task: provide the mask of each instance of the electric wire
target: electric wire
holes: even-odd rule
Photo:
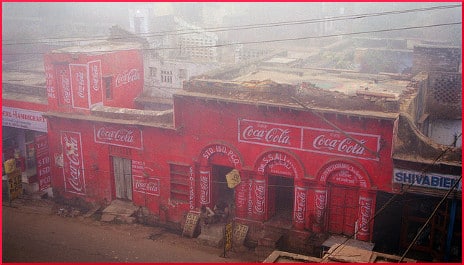
[[[394,201],[398,196],[406,193],[415,183],[415,181],[413,181],[404,189],[400,193],[396,193],[377,211],[369,220],[365,225],[370,225],[370,223]],[[453,149],[457,141],[462,135],[461,132],[455,139],[452,145],[449,146],[439,154],[431,164],[429,164],[421,171],[424,176],[428,172],[429,168],[435,165],[449,150]],[[336,250],[341,247],[344,247],[349,240],[355,237],[360,229],[354,233],[354,234],[348,237],[340,244],[334,249],[332,253],[335,253]],[[458,181],[455,182],[452,188],[446,193],[444,198],[447,198],[450,192],[455,189],[456,185],[461,181],[462,176],[460,176]],[[330,257],[330,253],[323,259],[324,261]]]
[[[230,31],[251,29],[283,26],[303,24],[307,24],[328,22],[344,20],[349,20],[373,17],[419,12],[456,8],[463,7],[460,5],[447,5],[443,6],[437,6],[431,7],[410,9],[371,13],[367,13],[339,16],[291,21],[285,21],[265,23],[251,24],[226,27],[220,27],[202,28],[187,30],[184,29],[171,31],[163,31],[148,33],[141,33],[136,36],[143,37],[156,37],[168,35],[182,35],[207,32],[215,32]],[[38,41],[35,39],[29,39],[30,40],[34,40],[34,42],[19,42],[12,40],[8,40],[2,45],[12,45],[27,44],[46,43],[51,41],[49,40],[55,40],[64,42],[77,41],[102,40],[106,40],[107,36],[93,36],[95,37],[75,38],[59,37],[45,38],[44,41]],[[114,39],[122,39],[125,37],[117,37]],[[20,41],[27,41],[27,39]]]
[[[456,187],[463,177],[461,175],[459,178],[444,196],[436,206],[426,221],[417,233],[416,235],[407,248],[397,263],[401,263],[404,259],[407,254],[415,243],[424,230],[431,220],[442,204]]]
[[[216,48],[223,47],[240,45],[255,44],[259,44],[280,42],[295,41],[314,39],[326,38],[346,36],[359,35],[365,34],[387,32],[408,30],[415,29],[419,29],[439,27],[446,26],[459,25],[463,22],[452,22],[448,23],[444,23],[427,25],[406,27],[385,29],[356,32],[344,33],[331,34],[315,36],[308,36],[292,38],[274,39],[270,40],[250,41],[230,43],[212,45],[194,46],[188,46],[183,48],[196,49]],[[140,48],[140,50],[145,51],[177,50],[181,48],[177,47],[161,47],[159,48]],[[46,54],[46,52],[18,52],[14,53],[3,53],[3,55],[27,55],[31,54],[40,55]],[[112,49],[113,52],[118,51],[123,51],[127,49]],[[67,52],[71,54],[78,53],[82,53],[82,51],[77,52]],[[93,52],[91,52],[84,52],[89,54]]]

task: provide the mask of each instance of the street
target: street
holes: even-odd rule
[[[212,262],[216,263],[229,262],[258,262],[258,259],[252,250],[238,253],[229,252],[226,259],[221,257],[222,249],[200,245],[196,239],[186,238],[167,231],[160,227],[151,227],[138,224],[117,224],[105,223],[91,217],[85,218],[81,216],[73,217],[67,217],[59,216],[52,211],[53,202],[49,200],[20,199],[14,200],[11,206],[7,202],[3,202],[2,261],[7,262],[194,262]]]

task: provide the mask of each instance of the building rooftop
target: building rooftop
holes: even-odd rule
[[[206,76],[187,82],[180,94],[206,98],[214,97],[229,101],[237,100],[254,104],[275,105],[300,108],[303,106],[314,109],[364,116],[373,116],[391,119],[395,119],[400,111],[401,102],[404,96],[410,94],[409,80],[402,80],[393,75],[369,75],[356,73],[348,71],[320,70],[313,69],[260,67],[252,71],[242,71],[237,75],[225,80],[217,75],[212,78]]]
[[[48,104],[44,70],[42,64],[42,69],[38,68],[29,69],[25,69],[21,66],[18,65],[18,70],[5,70],[5,67],[2,73],[2,99],[16,100],[21,101],[42,104]]]

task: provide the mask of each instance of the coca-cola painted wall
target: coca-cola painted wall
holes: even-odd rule
[[[167,221],[181,223],[187,211],[198,211],[202,204],[213,206],[222,195],[213,193],[216,176],[212,166],[221,166],[237,169],[241,177],[241,183],[234,188],[235,216],[242,222],[250,221],[250,225],[266,221],[272,217],[268,212],[270,202],[269,176],[293,178],[292,221],[294,229],[323,232],[327,229],[327,205],[331,205],[330,185],[338,185],[355,190],[359,197],[353,199],[358,208],[354,219],[359,228],[373,214],[375,207],[375,192],[379,190],[391,192],[393,169],[391,159],[392,138],[394,119],[326,113],[324,117],[343,131],[338,130],[311,113],[304,110],[289,109],[234,102],[208,101],[193,96],[174,95],[174,124],[162,127],[126,125],[127,121],[119,122],[97,122],[89,120],[68,120],[57,117],[50,118],[50,146],[52,161],[52,186],[67,197],[79,196],[90,201],[110,201],[115,199],[112,156],[127,158],[132,161],[132,178],[133,200],[136,205],[146,206],[155,214],[162,215]],[[73,176],[74,169],[70,168],[70,161],[78,161],[83,174]],[[368,241],[372,234],[371,227],[359,232],[359,237]],[[128,85],[137,80],[128,76],[117,81],[122,85]],[[66,146],[66,140],[78,147],[69,153],[61,146]],[[60,165],[60,156],[65,162]],[[106,63],[102,60],[102,70]],[[79,155],[70,157],[71,153]]]
[[[106,124],[98,124],[94,126],[95,143],[103,143],[119,146],[137,149],[142,149],[143,139],[141,130],[139,128],[131,126],[118,126]]]
[[[63,52],[46,54],[44,57],[45,69],[45,76],[50,110],[65,112],[73,112],[88,113],[93,106],[98,105],[127,108],[135,108],[134,99],[143,91],[143,68],[141,51],[137,50],[106,51],[95,55],[83,52],[79,53],[69,53]]]

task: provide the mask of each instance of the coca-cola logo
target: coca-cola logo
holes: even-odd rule
[[[376,152],[380,147],[380,135],[352,132],[346,131],[347,136],[337,131],[320,128],[316,128],[285,124],[270,123],[261,121],[239,119],[238,124],[239,128],[238,141],[255,144],[273,146],[277,146],[309,152],[323,153],[369,160],[379,160],[379,156]]]
[[[360,223],[359,232],[362,233],[367,234],[369,230],[369,226],[371,211],[372,199],[364,198],[365,197],[360,197]]]
[[[78,86],[78,93],[77,93],[79,97],[84,98],[85,94],[85,88],[84,73],[80,72],[76,73],[76,79]]]
[[[98,91],[99,89],[99,67],[96,65],[94,65],[91,67],[92,71],[92,76],[93,74],[92,83],[92,87],[94,91]]]
[[[242,135],[242,139],[245,140],[262,141],[267,143],[276,144],[281,144],[290,145],[290,134],[289,136],[290,130],[288,129],[275,128],[265,129],[255,128],[254,126],[250,125],[243,130]]]
[[[210,195],[209,197],[210,191],[209,192],[210,187],[209,183],[210,181],[210,172],[208,171],[203,171],[205,172],[200,172],[200,203],[203,204],[209,204],[210,202]]]
[[[66,103],[71,103],[71,95],[70,82],[68,78],[66,77],[62,77],[61,81],[62,85],[63,93],[63,99],[65,102]]]
[[[83,179],[83,172],[81,168],[81,160],[79,152],[79,142],[77,138],[72,137],[68,135],[64,135],[63,140],[65,148],[66,166],[66,177],[67,181],[71,186],[72,192],[82,193],[84,188]],[[67,191],[69,188],[67,186]]]
[[[116,87],[118,87],[140,79],[140,74],[138,69],[132,69],[122,74],[118,74],[116,78]]]
[[[154,195],[159,195],[159,180],[154,178],[142,179],[144,178],[139,177],[135,177],[134,180],[134,187],[135,191]]]
[[[365,151],[365,148],[356,142],[349,138],[339,139],[335,139],[328,136],[324,134],[315,137],[313,143],[313,147],[317,150],[323,150],[325,149],[331,151],[336,151],[348,154],[357,155],[363,155]],[[367,142],[364,140],[358,141],[362,144],[365,144]]]
[[[315,193],[315,197],[316,215],[316,222],[319,223],[322,221],[323,214],[326,206],[326,191],[316,191]]]
[[[128,143],[133,143],[134,141],[134,131],[129,129],[116,129],[104,127],[101,127],[97,132],[97,138],[100,140],[105,140],[121,142]]]
[[[295,222],[299,223],[303,223],[304,221],[304,215],[306,199],[306,195],[305,190],[298,190],[297,188],[297,193],[295,197],[296,206],[295,215]]]
[[[256,183],[255,190],[255,194],[256,198],[255,203],[255,208],[254,208],[256,213],[260,214],[264,213],[265,194],[265,188],[264,184],[260,183]]]

